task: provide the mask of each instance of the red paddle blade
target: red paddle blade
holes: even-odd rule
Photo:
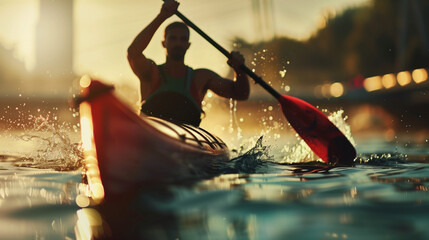
[[[319,110],[310,104],[300,99],[285,95],[283,95],[277,99],[281,105],[284,114],[291,125],[300,136],[308,145],[316,155],[320,157],[324,162],[336,165],[352,165],[356,155],[356,150],[350,142],[338,128]]]

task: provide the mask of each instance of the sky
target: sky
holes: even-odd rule
[[[110,81],[127,81],[133,84],[137,84],[138,80],[133,74],[126,59],[126,50],[134,38],[156,15],[159,11],[161,6],[161,0],[75,0],[74,15],[74,56],[73,69],[77,75],[87,74]],[[179,11],[192,21],[216,41],[230,51],[232,44],[232,40],[236,35],[249,41],[257,40],[262,34],[255,31],[261,19],[256,19],[253,13],[251,0],[181,0]],[[272,0],[272,13],[267,17],[271,22],[276,36],[286,36],[298,39],[306,39],[318,29],[327,15],[341,12],[344,8],[366,4],[369,0]],[[31,71],[35,65],[34,35],[38,17],[38,0],[0,0],[0,43],[9,49],[14,49],[16,57],[24,62],[27,69]],[[191,32],[191,46],[186,57],[187,64],[195,68],[202,67],[211,69],[222,75],[227,73],[229,69],[224,56],[195,33]],[[165,59],[165,52],[161,45],[162,33],[166,24],[179,20],[176,16],[166,21],[156,33],[145,54],[158,63],[162,63]]]

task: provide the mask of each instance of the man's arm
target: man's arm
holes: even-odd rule
[[[151,60],[147,59],[143,54],[143,52],[146,48],[157,30],[164,21],[174,14],[180,4],[174,0],[166,0],[162,6],[160,13],[156,16],[154,20],[139,33],[129,47],[127,53],[127,57],[130,65],[134,73],[141,79],[148,79],[147,76],[149,76],[153,68],[156,67],[155,63]]]
[[[231,98],[237,100],[247,100],[249,96],[250,92],[249,82],[246,74],[241,68],[242,65],[244,65],[244,58],[240,53],[236,52],[231,52],[231,58],[228,60],[228,64],[234,69],[235,75],[236,80],[234,81],[220,77],[219,75],[211,71],[209,73],[209,80],[206,88],[211,90],[218,95],[227,98]]]

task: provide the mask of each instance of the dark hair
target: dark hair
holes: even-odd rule
[[[174,22],[170,24],[165,28],[164,34],[164,38],[165,38],[167,34],[171,29],[176,28],[182,28],[186,30],[188,36],[188,40],[189,38],[190,32],[188,26],[182,22]]]

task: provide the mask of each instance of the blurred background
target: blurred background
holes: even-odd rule
[[[364,137],[377,135],[391,142],[401,133],[419,144],[427,142],[429,134],[429,85],[428,81],[429,49],[429,2],[421,0],[239,0],[182,0],[179,10],[215,40],[228,49],[241,51],[246,56],[246,64],[282,93],[303,99],[329,113],[343,109],[354,135]],[[76,91],[76,82],[84,74],[115,84],[120,96],[134,108],[140,102],[137,77],[133,75],[126,59],[126,50],[134,38],[158,13],[163,2],[156,0],[1,0],[0,8],[0,128],[8,122],[25,121],[25,114],[43,112],[54,113],[61,119],[74,122],[78,120],[67,103]],[[258,86],[254,84],[250,100],[231,107],[229,100],[220,99],[209,93],[203,104],[207,115],[201,126],[218,134],[235,123],[245,129],[255,129],[255,126],[287,124],[274,99]],[[195,33],[191,32],[191,46],[186,58],[187,64],[195,68],[203,67],[211,69],[222,75],[233,77],[225,58]],[[172,17],[157,31],[145,54],[160,64],[165,60],[165,54],[161,45],[163,28],[167,24],[180,19]]]

